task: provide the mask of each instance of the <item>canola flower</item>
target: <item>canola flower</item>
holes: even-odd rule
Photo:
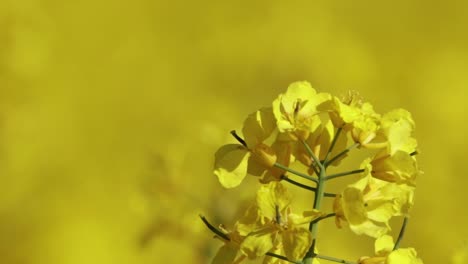
[[[263,258],[263,263],[319,263],[320,259],[341,263],[384,264],[406,263],[422,264],[414,248],[399,248],[413,204],[417,176],[421,174],[416,159],[417,142],[413,135],[415,124],[409,112],[403,109],[396,109],[384,114],[376,113],[369,102],[365,102],[355,93],[351,93],[345,98],[341,99],[326,93],[318,93],[307,81],[292,83],[284,94],[280,94],[269,107],[262,108],[246,117],[241,136],[233,130],[232,134],[239,143],[221,146],[215,155],[214,173],[224,188],[238,187],[247,175],[260,177],[256,199],[230,231],[222,225],[215,227],[202,215],[202,219],[207,226],[224,244],[218,251],[212,263],[240,263],[247,259]],[[319,254],[317,250],[317,237],[319,222],[331,217],[335,218],[337,228],[346,227],[357,235],[365,235],[375,238],[375,257],[362,257],[356,262],[340,259],[339,257]],[[356,147],[368,151],[369,155],[361,164],[359,169],[332,174],[326,170],[331,166],[338,166]],[[293,201],[285,184],[311,191],[314,195],[310,210],[298,214],[293,211]],[[326,182],[350,175],[356,176],[354,183],[348,184],[340,194],[325,192]],[[405,217],[396,244],[388,234],[391,229],[389,222],[394,217]],[[326,198],[334,198],[333,208],[322,208],[322,201]],[[306,172],[294,170],[290,166],[297,162],[307,166]],[[297,182],[295,176],[310,180],[310,185]]]

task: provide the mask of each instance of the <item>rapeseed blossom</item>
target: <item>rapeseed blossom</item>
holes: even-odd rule
[[[264,258],[263,263],[316,263],[321,259],[343,263],[353,263],[339,258],[318,254],[317,249],[317,232],[319,222],[335,216],[336,227],[340,228],[347,226],[356,235],[366,235],[376,239],[376,256],[360,258],[359,263],[372,264],[422,263],[413,248],[399,248],[414,200],[417,176],[422,174],[417,163],[417,142],[413,135],[415,124],[409,112],[403,109],[396,109],[384,114],[377,113],[369,102],[365,102],[354,92],[343,99],[324,93],[319,93],[307,82],[294,82],[273,101],[271,106],[262,108],[246,117],[242,131],[242,137],[232,132],[239,144],[226,144],[216,151],[214,173],[223,187],[230,188],[238,186],[247,174],[260,177],[255,201],[235,224],[233,231],[228,231],[222,226],[218,229],[205,222],[224,242],[214,259],[213,263],[239,263],[246,259]],[[311,191],[315,195],[310,210],[298,214],[293,212],[294,200],[285,184]],[[368,157],[364,159],[358,169],[331,174],[327,171],[330,166],[338,166],[356,147],[368,152]],[[352,175],[353,180],[338,194],[325,192],[327,181]],[[394,217],[404,217],[404,223],[396,244],[388,234],[391,229],[390,220]],[[333,208],[322,208],[322,200],[329,197],[334,198]],[[300,163],[306,167],[302,172],[289,167],[295,163]],[[306,179],[311,185],[296,181],[295,177]]]
[[[389,221],[394,216],[406,215],[413,204],[414,187],[402,184],[393,183],[374,178],[371,173],[372,167],[369,159],[364,161],[363,166],[364,170],[362,178],[356,182],[347,186],[335,202],[335,208],[338,221],[337,225],[341,227],[341,220],[346,221],[353,232],[357,234],[365,234],[376,238],[385,234],[390,230]]]

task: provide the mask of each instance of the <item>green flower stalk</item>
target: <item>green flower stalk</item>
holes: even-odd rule
[[[370,103],[363,102],[354,92],[343,100],[326,93],[317,93],[308,82],[297,82],[290,85],[285,93],[278,96],[269,107],[262,108],[247,117],[240,136],[234,130],[232,134],[239,143],[224,145],[216,152],[214,172],[222,186],[229,188],[238,187],[247,175],[259,177],[259,186],[255,201],[230,231],[221,226],[217,229],[202,216],[203,223],[225,244],[219,250],[212,263],[240,263],[246,259],[264,258],[263,263],[270,264],[292,263],[317,264],[321,259],[339,263],[384,264],[411,263],[422,264],[413,248],[400,248],[411,207],[414,203],[414,191],[416,187],[416,179],[421,173],[417,165],[416,155],[417,141],[412,135],[415,126],[409,111],[397,109],[383,115],[376,113]],[[317,238],[320,222],[333,217],[337,228],[346,227],[357,235],[365,235],[375,238],[375,256],[362,257],[356,262],[318,253],[319,242]],[[365,150],[373,150],[357,169],[331,174],[327,171],[330,166],[338,166],[356,147]],[[286,184],[314,192],[310,210],[298,213],[293,211],[291,205],[293,201]],[[326,193],[326,182],[343,178],[354,179],[338,194]],[[405,218],[396,244],[388,234],[391,229],[389,222],[391,218],[401,216]],[[329,197],[334,199],[332,208],[322,208],[322,200]],[[292,163],[301,163],[308,168],[305,172],[290,168]],[[295,176],[308,180],[306,184],[296,181]]]

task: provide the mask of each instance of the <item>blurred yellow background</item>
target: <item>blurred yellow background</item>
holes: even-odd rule
[[[267,105],[294,80],[309,80],[316,89],[337,95],[344,94],[350,89],[357,90],[382,113],[401,106],[412,112],[417,125],[416,135],[420,146],[419,162],[425,174],[419,178],[415,206],[403,246],[414,246],[425,263],[456,263],[468,263],[463,257],[468,249],[467,170],[467,140],[466,93],[468,86],[468,1],[458,1],[158,1],[146,0],[108,1],[0,0],[0,180],[0,264],[42,264],[208,263],[220,245],[197,217],[201,212],[215,224],[231,224],[254,193],[256,180],[245,181],[238,189],[224,191],[211,171],[214,151],[222,144],[232,141],[228,131],[240,128],[243,120],[250,112]],[[331,220],[320,229],[320,251],[326,254],[353,260],[373,252],[372,239],[352,236],[348,230],[335,231]]]

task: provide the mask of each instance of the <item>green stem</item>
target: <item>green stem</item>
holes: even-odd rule
[[[280,178],[283,180],[294,185],[307,190],[315,192],[317,189],[317,188],[306,185],[298,182],[291,179],[285,175],[284,175]],[[324,197],[335,197],[338,195],[334,193],[329,193],[325,192],[324,195]]]
[[[316,254],[315,257],[321,259],[327,260],[339,263],[350,264],[356,264],[355,262],[347,261],[345,260],[332,257],[318,254]]]
[[[319,175],[320,177],[320,171],[324,170],[323,169],[322,163],[320,161],[315,155],[309,145],[303,140],[301,140],[302,143],[306,149],[306,150],[314,162],[319,168],[318,170],[313,163],[311,167],[314,169],[314,170],[318,177]]]
[[[312,181],[316,183],[318,183],[318,180],[308,175],[294,170],[290,168],[285,166],[278,163],[275,163],[274,166],[281,169],[289,172],[298,176]]]
[[[313,239],[312,244],[303,260],[304,264],[312,264],[313,260],[316,255],[315,250],[315,246],[317,237],[318,229],[318,221],[316,222],[312,221],[309,225],[309,230],[311,231],[312,237]],[[320,175],[317,186],[317,190],[315,193],[314,205],[313,209],[320,210],[322,199],[324,197],[324,193],[325,181],[326,173],[324,169],[320,170]]]
[[[333,179],[339,177],[346,176],[354,174],[361,173],[365,171],[364,169],[359,169],[357,170],[356,170],[345,172],[334,174],[330,175],[325,177],[325,180],[328,180]]]
[[[393,249],[394,250],[398,249],[403,238],[406,228],[408,221],[408,217],[405,217],[403,221],[403,223],[398,237]]]
[[[339,127],[333,139],[330,147],[324,159],[324,165],[327,161],[329,156],[332,152],[335,145],[340,134],[342,130],[342,127]]]
[[[222,238],[227,241],[231,241],[230,240],[229,236],[221,231],[215,227],[210,223],[209,222],[203,215],[199,215],[201,219],[208,228],[214,233],[218,236]]]
[[[360,145],[359,143],[355,143],[344,150],[325,163],[325,167],[327,167],[344,155],[345,155],[351,150],[354,148],[358,147]]]
[[[336,213],[330,213],[328,214],[323,216],[313,220],[313,221],[310,222],[313,223],[314,223],[314,224],[319,222],[320,221],[330,217],[332,217],[336,215]]]
[[[288,259],[287,257],[276,254],[274,253],[268,252],[264,255],[266,255],[280,259],[288,262],[298,264],[302,264],[302,262],[298,262],[294,261]]]
[[[309,186],[295,181],[284,175],[281,178],[281,179],[294,185],[307,190],[315,192],[317,188]]]

